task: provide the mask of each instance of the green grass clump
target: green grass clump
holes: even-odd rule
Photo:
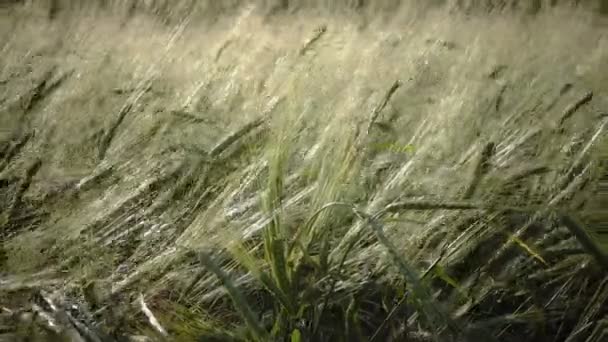
[[[244,339],[259,341],[353,341],[380,340],[397,333],[398,325],[391,321],[397,312],[410,311],[410,318],[420,316],[421,329],[432,331],[437,339],[457,341],[463,334],[463,330],[451,319],[444,306],[435,299],[427,281],[423,280],[424,275],[408,262],[386,236],[378,215],[368,215],[351,204],[339,202],[320,203],[321,200],[339,199],[344,191],[336,186],[341,178],[347,178],[356,161],[346,148],[331,156],[332,174],[324,173],[323,169],[330,165],[322,165],[316,179],[321,189],[311,201],[316,210],[311,210],[306,220],[293,227],[283,221],[283,204],[288,142],[283,141],[273,151],[269,165],[268,179],[263,198],[263,210],[269,218],[257,242],[248,244],[242,241],[232,241],[227,247],[230,257],[257,281],[257,296],[267,297],[267,306],[254,306],[247,299],[253,297],[236,284],[233,278],[222,269],[219,261],[206,252],[199,255],[207,269],[218,277],[232,300],[234,309],[239,313],[246,328]],[[346,218],[359,220],[385,249],[401,275],[401,280],[391,283],[382,282],[380,275],[376,275],[363,286],[353,281],[344,270],[345,263],[365,234],[358,234],[354,239],[345,237],[345,231],[332,233],[332,225]],[[342,251],[335,251],[339,245],[344,246]],[[340,257],[331,258],[331,251]],[[392,303],[397,298],[401,298],[400,303]],[[351,239],[347,244],[343,239]],[[404,322],[402,316],[397,321]]]

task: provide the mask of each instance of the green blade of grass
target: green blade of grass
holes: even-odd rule
[[[431,325],[439,331],[444,327],[448,327],[455,334],[459,334],[459,330],[452,321],[447,313],[443,312],[432,296],[431,291],[420,281],[421,277],[419,273],[405,260],[399,254],[396,248],[384,234],[382,226],[372,217],[358,210],[357,213],[372,229],[380,244],[386,248],[398,269],[400,270],[406,281],[410,286],[412,295],[412,299],[418,308]]]
[[[602,249],[589,233],[582,223],[577,219],[571,215],[565,214],[560,217],[562,222],[577,239],[587,252],[592,255],[601,266],[606,270],[608,270],[608,255]]]
[[[301,342],[302,340],[302,335],[299,329],[297,329],[297,328],[293,330],[291,334],[291,339],[290,337],[291,342]]]
[[[285,257],[285,245],[283,239],[276,239],[271,242],[272,264],[272,275],[279,289],[285,296],[287,301],[285,307],[290,314],[295,314],[294,297],[291,290],[290,271],[287,265]]]
[[[200,260],[203,265],[218,277],[226,289],[233,302],[234,305],[242,316],[256,341],[268,341],[268,335],[256,317],[253,311],[242,294],[236,287],[232,280],[217,264],[208,253],[202,251],[199,255]]]
[[[246,268],[256,280],[258,280],[274,297],[279,303],[285,307],[290,307],[291,302],[286,293],[284,293],[271,276],[262,270],[252,255],[239,243],[230,246],[229,250],[234,259],[242,266]]]
[[[510,240],[514,242],[527,253],[540,262],[545,266],[549,266],[548,264],[540,254],[540,253],[535,250],[536,249],[532,247],[524,241],[516,236],[512,234],[509,234],[509,240]]]

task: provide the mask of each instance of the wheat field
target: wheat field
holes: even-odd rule
[[[608,5],[607,1],[337,1],[159,1],[32,1],[0,1],[0,333],[2,341],[608,341],[608,95]]]

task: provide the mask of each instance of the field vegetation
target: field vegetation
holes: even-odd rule
[[[606,1],[211,1],[57,1],[0,1],[0,341],[514,341],[608,342],[608,22]]]

